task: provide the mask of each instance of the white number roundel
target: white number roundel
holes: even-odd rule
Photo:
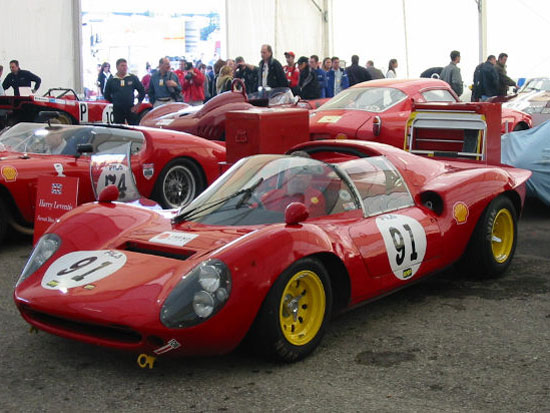
[[[125,265],[127,258],[125,254],[121,252],[112,250],[100,250],[98,251],[78,251],[67,254],[57,259],[47,270],[42,280],[41,285],[45,289],[66,291],[67,289],[85,286],[102,279],[112,274],[117,271]]]
[[[111,124],[114,123],[113,104],[109,104],[104,107],[104,108],[102,112],[102,122]]]
[[[424,258],[427,245],[426,235],[423,227],[418,221],[408,216],[395,214],[388,214],[376,217],[376,224],[383,238],[388,258],[393,274],[398,278],[402,280],[407,280],[413,277],[419,268]]]

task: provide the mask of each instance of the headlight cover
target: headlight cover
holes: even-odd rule
[[[58,250],[61,244],[61,240],[59,236],[52,233],[43,235],[34,248],[22,272],[16,285],[18,285],[35,272]]]
[[[164,303],[161,309],[160,318],[164,326],[171,328],[183,328],[196,325],[210,318],[221,309],[229,297],[231,290],[231,276],[230,271],[226,264],[217,259],[210,259],[201,263],[192,270],[177,284]]]

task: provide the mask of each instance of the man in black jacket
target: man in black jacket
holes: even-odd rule
[[[479,74],[479,80],[478,84],[479,90],[476,94],[480,95],[481,101],[485,101],[489,98],[498,94],[498,74],[495,68],[496,61],[496,57],[494,55],[490,55],[485,63],[481,66]],[[474,78],[474,83],[476,80]]]
[[[366,81],[372,80],[372,77],[366,68],[359,66],[359,58],[357,55],[353,55],[351,59],[352,65],[345,69],[349,79],[349,85],[352,86],[355,84],[360,83]]]
[[[253,93],[257,91],[258,77],[258,72],[256,67],[252,65],[246,63],[243,57],[240,56],[235,59],[235,63],[237,66],[234,72],[234,78],[239,78],[243,80],[245,84],[247,94]]]
[[[298,61],[297,64],[300,71],[299,81],[297,87],[293,88],[293,93],[299,96],[303,99],[309,100],[310,99],[316,99],[320,98],[321,93],[319,84],[317,79],[317,75],[311,69],[309,65],[309,60],[306,56],[301,56]]]
[[[261,55],[262,59],[258,68],[258,87],[269,87],[273,88],[282,87],[289,87],[289,85],[281,63],[277,60],[273,58],[273,52],[270,45],[264,44],[261,48]]]
[[[14,96],[20,96],[19,87],[31,87],[31,82],[35,82],[35,85],[31,92],[34,93],[39,89],[41,82],[41,78],[29,71],[20,69],[18,60],[11,60],[10,63],[10,69],[11,73],[7,75],[2,84],[3,89],[6,90],[10,87],[12,87],[14,91]]]
[[[121,124],[126,122],[130,125],[135,125],[139,124],[139,118],[137,114],[137,110],[145,96],[145,91],[143,86],[137,76],[127,73],[128,68],[126,60],[122,58],[117,60],[116,65],[117,73],[107,81],[104,95],[106,100],[113,103],[113,113],[114,123]],[[138,102],[134,106],[135,96],[134,91],[138,90]]]

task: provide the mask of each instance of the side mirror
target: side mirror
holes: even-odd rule
[[[303,203],[299,202],[292,202],[286,207],[285,212],[285,223],[288,225],[295,225],[306,220],[309,216],[309,211],[307,207]]]
[[[108,185],[101,191],[98,197],[98,201],[101,203],[110,203],[119,199],[119,191],[116,185]]]
[[[93,151],[93,145],[90,143],[81,143],[77,145],[77,153],[81,155],[81,154],[86,153],[92,153]]]

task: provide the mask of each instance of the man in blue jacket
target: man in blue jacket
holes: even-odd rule
[[[326,98],[327,80],[325,71],[319,67],[319,57],[316,55],[311,55],[309,60],[309,64],[311,69],[316,75],[320,90],[320,98]]]
[[[328,80],[327,93],[326,97],[330,98],[336,95],[345,89],[349,87],[349,79],[344,69],[340,68],[339,63],[339,57],[331,57],[332,65],[331,70],[327,73]]]
[[[114,123],[121,124],[126,122],[130,125],[135,125],[139,124],[139,118],[137,114],[137,110],[145,96],[145,89],[137,76],[127,73],[128,69],[127,62],[124,58],[119,58],[116,63],[117,72],[107,80],[104,93],[105,98],[113,104],[113,111]],[[135,95],[134,91],[138,91],[138,101],[135,105]]]

